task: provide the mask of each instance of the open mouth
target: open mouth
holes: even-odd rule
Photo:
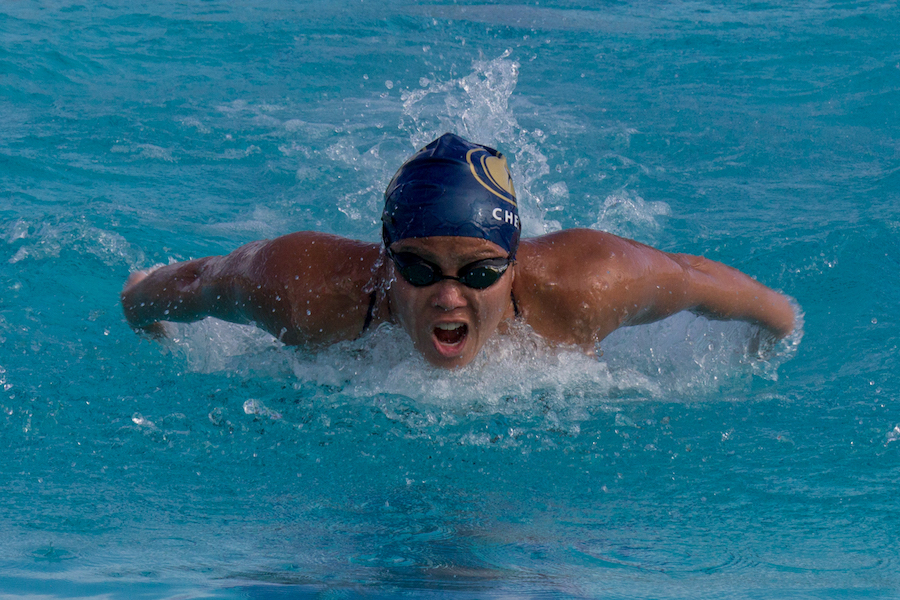
[[[438,342],[444,345],[454,346],[459,344],[466,338],[468,331],[468,326],[463,323],[442,323],[435,326],[434,331],[434,336]]]

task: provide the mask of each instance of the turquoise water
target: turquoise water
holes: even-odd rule
[[[897,306],[900,299],[900,11],[895,3],[659,2],[422,3],[320,2],[4,3],[0,9],[0,590],[5,597],[214,598],[893,598],[900,595],[900,375]],[[317,355],[300,355],[252,329],[211,321],[178,327],[175,339],[161,345],[136,337],[124,322],[116,297],[130,270],[232,250],[247,241],[307,228],[377,241],[382,190],[396,167],[417,147],[449,129],[511,154],[528,236],[574,226],[605,229],[670,250],[701,254],[731,264],[795,298],[804,327],[761,355],[749,351],[752,327],[680,315],[658,324],[619,331],[603,343],[599,360],[544,346],[524,329],[493,343],[484,357],[462,372],[438,372],[423,365],[402,333],[387,328]]]

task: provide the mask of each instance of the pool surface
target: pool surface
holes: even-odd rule
[[[181,2],[152,3],[6,2],[0,13],[0,598],[365,598],[844,599],[900,597],[900,326],[900,14],[894,2],[471,2],[388,0]],[[378,241],[383,189],[400,163],[419,147],[447,130],[496,147],[510,157],[527,237],[574,226],[603,229],[671,251],[701,254],[733,266],[794,298],[802,325],[789,339],[755,349],[756,328],[681,314],[656,324],[616,331],[593,359],[568,348],[550,348],[523,326],[492,342],[475,363],[458,372],[436,371],[417,356],[404,332],[388,327],[314,355],[292,350],[253,328],[212,321],[176,326],[174,337],[160,344],[134,335],[122,316],[117,295],[131,270],[230,251],[248,241],[307,229]]]

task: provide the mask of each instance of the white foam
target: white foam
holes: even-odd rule
[[[645,239],[650,235],[662,230],[662,217],[671,216],[671,208],[664,202],[647,202],[632,190],[622,190],[606,197],[603,202],[597,220],[591,227],[624,237]]]
[[[432,367],[416,352],[409,337],[398,327],[384,325],[360,340],[338,344],[317,352],[307,353],[282,346],[277,340],[253,327],[229,324],[211,318],[192,325],[174,325],[175,337],[165,346],[183,356],[190,370],[292,379],[298,387],[308,383],[337,389],[348,398],[369,399],[382,396],[402,396],[423,405],[454,411],[516,412],[551,408],[565,410],[610,402],[649,398],[694,399],[718,392],[723,386],[742,386],[754,376],[776,380],[778,366],[791,357],[802,334],[802,327],[791,338],[767,345],[758,328],[745,323],[712,321],[684,312],[658,323],[620,329],[603,341],[597,356],[590,356],[576,348],[552,346],[525,325],[516,324],[508,335],[495,335],[471,364],[455,371]]]
[[[231,236],[235,239],[243,239],[248,236],[259,238],[270,238],[278,236],[282,227],[283,215],[276,211],[264,206],[255,206],[249,214],[245,213],[242,218],[232,221],[224,221],[198,226],[200,230],[217,235],[226,235]]]
[[[78,220],[57,222],[28,221],[20,219],[10,225],[5,236],[7,244],[19,246],[8,262],[13,264],[26,260],[39,261],[58,258],[63,250],[74,250],[77,254],[94,256],[107,266],[119,266],[124,263],[133,269],[138,268],[146,261],[143,253],[133,248],[124,237],[115,232],[92,226]]]

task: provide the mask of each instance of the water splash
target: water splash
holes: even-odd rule
[[[457,415],[472,413],[543,414],[552,410],[567,415],[609,403],[654,398],[688,397],[693,400],[713,395],[725,387],[745,386],[754,375],[774,381],[779,366],[791,357],[802,334],[802,324],[791,338],[766,343],[758,327],[746,323],[711,321],[687,312],[657,323],[620,329],[601,342],[597,356],[590,356],[577,348],[551,345],[526,325],[516,323],[507,335],[495,335],[471,364],[455,371],[432,367],[416,352],[408,335],[399,327],[384,325],[360,340],[341,343],[315,353],[306,353],[282,346],[276,339],[254,328],[210,319],[192,325],[174,325],[175,337],[164,346],[183,358],[189,370],[205,373],[224,372],[249,378],[262,376],[294,381],[297,390],[311,383],[365,403],[375,398],[398,398]]]
[[[79,256],[92,256],[107,266],[118,267],[124,263],[135,269],[146,260],[141,251],[132,247],[120,234],[88,224],[75,218],[61,218],[56,220],[43,222],[20,219],[8,224],[4,237],[12,255],[7,258],[8,264],[15,264],[24,261],[42,261],[58,258],[63,251],[72,251]]]
[[[886,446],[894,442],[900,441],[900,425],[896,425],[893,430],[889,432],[886,436],[885,445]]]
[[[510,100],[517,84],[520,64],[510,59],[511,51],[507,50],[498,58],[491,60],[475,60],[472,64],[472,72],[465,77],[446,80],[424,78],[419,82],[422,88],[402,93],[403,113],[399,127],[409,135],[413,148],[419,148],[446,132],[453,132],[476,142],[496,147],[507,154],[515,182],[524,235],[535,236],[560,229],[559,223],[548,218],[543,199],[536,191],[537,182],[550,173],[547,157],[540,151],[539,145],[544,136],[541,130],[529,131],[520,126],[510,105]]]
[[[648,202],[631,190],[623,190],[605,198],[593,228],[612,233],[623,237],[635,239],[645,239],[649,233],[657,233],[662,227],[661,218],[671,216],[671,210],[669,205],[663,202]]]
[[[254,399],[249,399],[243,403],[243,410],[246,415],[256,415],[265,417],[271,420],[279,420],[283,417],[280,413],[265,406],[261,401]]]

